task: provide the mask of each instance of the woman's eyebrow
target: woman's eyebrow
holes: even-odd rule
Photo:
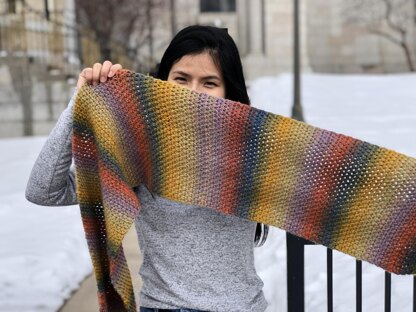
[[[221,80],[221,78],[219,76],[215,75],[207,75],[209,76],[205,76],[202,78],[206,80],[208,79],[212,79]],[[180,70],[176,70],[172,72],[175,74],[179,74],[182,75],[186,77],[190,77],[191,75],[187,73]]]
[[[209,79],[212,79],[221,80],[221,78],[215,75],[212,75],[208,76],[202,77],[207,80]]]
[[[189,77],[190,75],[184,72],[179,70],[176,70],[172,72],[175,74],[179,74],[184,76]]]

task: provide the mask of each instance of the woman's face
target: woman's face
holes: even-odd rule
[[[212,58],[206,51],[202,53],[193,55],[185,55],[173,65],[169,73],[167,81],[174,83],[194,91],[200,92],[215,96],[225,98],[225,84],[221,72],[219,71]]]

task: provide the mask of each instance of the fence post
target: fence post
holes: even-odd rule
[[[289,233],[286,234],[287,252],[287,281],[288,303],[288,312],[304,312],[305,308],[304,303],[304,246],[313,243],[302,238],[293,235]]]

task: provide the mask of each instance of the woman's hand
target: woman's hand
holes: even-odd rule
[[[77,84],[78,91],[86,82],[91,84],[95,86],[100,82],[105,82],[108,77],[113,77],[117,70],[122,69],[122,65],[118,64],[113,64],[107,60],[103,64],[95,63],[92,68],[88,67],[83,69],[79,75],[79,78]]]

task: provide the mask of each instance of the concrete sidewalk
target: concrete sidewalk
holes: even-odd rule
[[[70,299],[68,299],[58,312],[99,312],[97,297],[96,280],[93,274],[83,281],[78,290],[74,293]],[[137,307],[138,305],[138,293],[141,286],[141,280],[138,273],[142,260],[139,248],[136,231],[134,225],[133,226],[125,237],[123,242],[124,250],[130,270],[132,275],[134,291]]]

